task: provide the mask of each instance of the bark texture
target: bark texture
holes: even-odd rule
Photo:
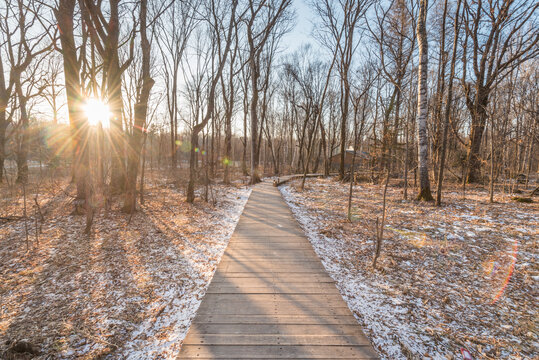
[[[428,0],[421,0],[419,17],[416,31],[419,49],[418,84],[418,110],[417,127],[418,149],[419,185],[420,187],[418,196],[418,200],[433,201],[430,189],[430,184],[428,170],[428,143],[427,128],[428,106],[427,92],[428,60],[428,47],[426,27],[426,19],[428,4]]]

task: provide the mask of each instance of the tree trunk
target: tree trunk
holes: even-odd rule
[[[112,62],[108,70],[107,79],[108,103],[111,111],[110,130],[111,143],[113,147],[111,154],[111,191],[114,193],[120,193],[125,190],[126,180],[126,170],[124,161],[125,151],[125,135],[123,131],[122,120],[122,110],[123,106],[122,101],[121,78],[118,56],[114,55],[110,61]]]
[[[26,184],[28,181],[28,166],[27,162],[29,141],[29,120],[27,110],[26,108],[27,100],[23,93],[19,78],[15,85],[19,102],[20,115],[19,138],[19,147],[16,155],[17,173],[16,183],[22,183]]]
[[[223,162],[224,168],[224,184],[230,184],[230,167],[232,148],[232,108],[227,113],[225,117],[225,154]]]
[[[128,162],[126,188],[123,211],[127,213],[133,213],[136,209],[136,183],[141,154],[143,133],[146,131],[146,118],[148,105],[151,89],[154,85],[154,81],[151,76],[150,72],[151,46],[147,37],[147,0],[141,0],[140,5],[140,30],[142,54],[142,87],[134,111],[134,126],[131,133],[129,151],[127,152]]]
[[[145,172],[146,168],[147,148],[147,137],[148,133],[146,132],[145,131],[142,143],[142,150],[141,173],[140,178],[139,189],[140,193],[139,200],[141,205],[144,204],[144,192]],[[151,147],[150,145],[150,149],[151,151]]]
[[[494,121],[493,117],[491,117],[490,140],[490,171],[489,198],[489,202],[492,203],[494,202],[494,128],[493,130],[494,125]]]
[[[3,64],[2,54],[0,54],[0,183],[3,182],[5,151],[6,134],[8,123],[6,116],[6,109],[8,104],[9,98],[8,92],[6,88],[4,71]]]
[[[486,110],[488,103],[489,95],[487,89],[480,86],[477,90],[477,94],[473,111],[471,111],[472,122],[467,159],[467,172],[466,181],[469,183],[478,183],[481,179],[481,162],[479,156],[480,149],[486,124],[487,115]]]
[[[4,109],[3,104],[0,103],[0,183],[2,183],[4,178],[3,174],[4,174],[5,149],[5,139],[7,127],[7,123],[5,111],[1,110]]]
[[[62,49],[65,85],[73,149],[73,174],[77,190],[74,213],[80,215],[84,211],[87,193],[86,189],[88,172],[88,164],[89,158],[83,132],[87,132],[87,123],[81,110],[82,106],[81,99],[81,85],[79,75],[80,66],[77,57],[77,51],[73,31],[74,27],[73,20],[76,0],[61,0],[56,15],[59,29],[60,39]]]
[[[172,112],[170,115],[170,144],[171,166],[174,170],[177,166],[177,158],[176,153],[177,155],[176,146],[176,135],[175,122],[174,115]]]
[[[258,103],[258,75],[257,68],[255,64],[255,60],[254,58],[250,60],[251,70],[252,95],[250,104],[251,120],[251,140],[250,138],[251,146],[251,165],[250,184],[255,184],[260,182],[260,177],[258,173],[259,159],[259,148],[257,143],[258,137],[258,111],[257,107]]]
[[[198,135],[199,131],[195,132],[193,129],[191,136],[191,146],[189,160],[189,179],[187,188],[186,199],[187,203],[193,203],[195,199],[194,189],[196,180],[196,164],[197,160],[196,153],[195,149],[198,148]]]
[[[455,13],[455,20],[453,46],[448,87],[448,94],[443,123],[443,131],[439,165],[438,174],[438,179],[436,197],[436,206],[441,206],[441,196],[443,184],[444,171],[447,146],[447,140],[451,106],[452,106],[453,88],[453,80],[455,73],[455,68],[457,52],[459,25],[459,13],[461,2],[461,0],[458,0],[457,5],[457,9]],[[446,1],[447,6],[447,0]]]
[[[346,132],[348,113],[349,105],[350,89],[348,81],[348,73],[345,69],[343,77],[343,85],[344,89],[342,102],[343,101],[341,120],[341,124],[340,133],[341,137],[340,152],[339,180],[344,178],[344,170],[346,139]]]
[[[242,169],[242,173],[244,176],[248,175],[247,164],[247,116],[248,112],[246,103],[245,105],[244,103],[244,108],[243,127],[243,131],[242,152],[242,163],[241,165]],[[247,96],[246,93],[245,96]]]
[[[419,17],[417,27],[417,36],[419,51],[418,82],[418,113],[417,126],[418,148],[418,160],[420,187],[418,196],[418,200],[433,201],[432,194],[431,196],[428,168],[428,147],[427,124],[428,108],[427,95],[428,91],[427,87],[428,65],[428,49],[426,25],[426,20],[428,5],[428,0],[421,0]]]
[[[108,104],[111,112],[110,127],[110,131],[111,143],[113,147],[111,153],[111,181],[110,185],[112,193],[121,193],[125,190],[126,184],[126,168],[125,164],[126,146],[126,141],[122,121],[123,117],[122,72],[119,57],[119,36],[120,32],[119,11],[119,0],[110,0],[110,17],[107,38],[105,44],[105,57],[103,66],[106,78],[106,87],[108,98]]]

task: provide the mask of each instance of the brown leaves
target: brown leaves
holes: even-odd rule
[[[458,190],[446,189],[445,204],[441,209],[429,204],[403,200],[398,188],[388,187],[388,208],[384,247],[378,266],[385,271],[373,273],[370,264],[374,248],[375,233],[372,224],[380,214],[383,187],[362,183],[354,188],[352,223],[346,221],[347,195],[348,185],[328,179],[309,179],[309,188],[302,193],[293,193],[294,198],[304,215],[314,219],[317,233],[333,239],[330,244],[339,255],[340,272],[354,273],[373,289],[380,289],[380,282],[387,284],[386,299],[402,301],[410,311],[393,313],[400,327],[413,324],[414,329],[435,329],[426,335],[415,335],[428,350],[423,352],[405,347],[412,357],[461,358],[460,349],[465,347],[476,359],[507,358],[521,359],[536,356],[537,333],[531,329],[530,319],[537,318],[536,293],[534,287],[539,277],[539,266],[536,262],[539,246],[533,239],[537,235],[539,207],[535,204],[516,204],[509,197],[497,196],[499,203],[487,203],[488,191],[469,187],[464,200]],[[375,343],[393,343],[394,339],[384,338],[385,329],[371,334]],[[376,330],[379,323],[368,327]]]
[[[246,191],[220,186],[214,188],[218,202],[215,207],[197,200],[194,205],[186,205],[181,191],[156,184],[147,184],[146,202],[142,210],[133,215],[132,221],[128,225],[127,217],[114,207],[106,216],[104,212],[96,213],[92,235],[87,237],[82,235],[85,219],[69,215],[70,207],[65,205],[68,195],[56,196],[45,219],[39,245],[28,253],[24,252],[24,232],[20,220],[1,225],[0,234],[0,355],[5,341],[27,339],[41,347],[45,355],[91,359],[111,353],[118,358],[129,343],[137,341],[141,348],[154,346],[155,353],[178,350],[181,340],[177,335],[188,326],[197,301],[201,297],[227,242],[227,229],[232,225],[222,220],[227,213],[233,218],[244,203]],[[39,194],[42,204],[54,197],[54,193]],[[15,201],[13,207],[4,211],[16,213],[20,210],[20,202]],[[146,340],[136,331],[140,326],[143,330]]]

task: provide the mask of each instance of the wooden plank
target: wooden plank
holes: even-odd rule
[[[264,226],[256,225],[246,226],[239,223],[235,230],[238,234],[238,235],[246,237],[247,236],[258,235],[263,234],[267,235],[271,234],[279,237],[284,235],[287,236],[298,236],[302,235],[302,230],[299,229],[290,231],[290,230],[278,228],[279,227]]]
[[[308,243],[230,243],[228,251],[229,254],[234,254],[235,250],[253,250],[262,251],[271,250],[285,252],[290,250],[294,250],[311,249],[311,245]]]
[[[231,315],[227,314],[223,315],[211,314],[199,314],[196,318],[196,323],[200,324],[205,323],[224,323],[247,324],[323,324],[328,325],[332,324],[349,325],[357,325],[357,320],[349,314],[345,315],[333,315],[321,314],[316,316],[311,314],[307,316],[293,315]]]
[[[293,286],[296,284],[303,284],[307,285],[312,284],[334,284],[333,280],[327,276],[316,274],[303,274],[305,277],[288,274],[278,273],[273,273],[265,274],[265,276],[252,276],[255,274],[249,273],[230,273],[226,274],[221,272],[213,278],[210,287],[213,285],[228,286],[254,287],[273,286]]]
[[[326,274],[305,274],[283,273],[269,273],[263,274],[241,273],[229,273],[227,274],[223,272],[218,268],[213,278],[212,282],[214,281],[218,282],[223,281],[233,281],[233,279],[257,279],[264,280],[269,279],[275,282],[298,282],[302,283],[317,282],[335,282]]]
[[[243,217],[241,220],[242,225],[246,225],[259,224],[266,225],[274,227],[276,226],[282,228],[285,224],[289,226],[296,226],[295,219],[291,218],[288,214],[272,214],[268,212],[258,216],[251,216]]]
[[[325,306],[315,306],[307,304],[284,302],[278,305],[273,303],[265,305],[261,304],[255,304],[251,302],[245,302],[233,304],[210,304],[207,302],[202,302],[197,313],[202,314],[213,314],[222,315],[226,314],[235,315],[298,315],[302,316],[335,315],[350,315],[349,308],[340,304],[329,304]]]
[[[377,355],[371,350],[369,346],[327,346],[305,345],[275,345],[271,346],[265,345],[257,345],[253,346],[247,345],[238,346],[230,345],[212,345],[208,346],[192,345],[186,345],[182,349],[183,358],[211,359],[220,358],[243,359],[259,359],[264,358],[287,359],[297,359],[298,357],[312,359],[328,358],[337,359],[376,359]]]
[[[309,335],[335,335],[364,336],[357,325],[325,324],[237,324],[233,323],[229,324],[213,323],[199,323],[195,322],[192,326],[191,332],[199,334],[216,334],[225,335],[229,334],[233,335],[252,334],[271,334],[288,335],[292,334]]]
[[[305,240],[291,237],[275,237],[274,240],[271,238],[260,238],[256,240],[251,241],[243,239],[236,239],[230,242],[229,245],[244,244],[263,244],[277,246],[282,243],[287,244],[291,243],[300,244],[306,244]]]
[[[335,292],[331,292],[322,295],[318,294],[254,294],[244,293],[222,294],[212,294],[207,298],[207,302],[211,303],[226,302],[241,302],[245,301],[255,303],[261,303],[266,304],[272,302],[276,302],[281,304],[284,303],[301,304],[306,303],[312,306],[318,305],[323,306],[326,304],[332,305],[333,304],[339,304],[342,306],[346,306],[339,293]]]
[[[199,334],[195,332],[191,332],[186,338],[183,343],[185,345],[199,345],[204,344],[205,346],[212,345],[318,345],[328,346],[337,345],[369,345],[369,341],[364,337],[349,335],[302,335],[304,334],[292,335],[260,334],[250,335],[231,335]]]
[[[308,254],[304,254],[297,256],[286,256],[268,255],[262,256],[253,252],[250,256],[245,254],[234,256],[227,255],[222,257],[221,260],[223,262],[231,261],[235,261],[243,263],[247,262],[251,258],[256,262],[262,262],[260,261],[269,262],[275,262],[288,261],[303,262],[317,260],[314,255]]]
[[[260,250],[246,249],[237,249],[233,251],[229,251],[222,257],[222,261],[230,260],[245,261],[255,260],[255,259],[271,261],[274,259],[298,259],[305,258],[310,260],[315,259],[319,260],[315,252],[311,249],[305,248],[288,250],[284,252],[277,249],[270,248],[262,252]]]
[[[256,244],[268,244],[291,243],[305,243],[305,239],[302,239],[298,237],[286,237],[280,236],[272,237],[266,236],[268,237],[260,237],[255,239],[249,240],[243,237],[231,240],[231,244],[245,243]]]
[[[280,241],[288,239],[294,239],[303,241],[307,240],[303,237],[305,236],[290,234],[281,234],[277,235],[273,234],[258,234],[250,236],[246,236],[236,233],[231,236],[231,242],[240,240],[247,241],[255,241],[263,239],[263,240]]]
[[[318,259],[310,258],[306,260],[296,259],[289,259],[285,258],[283,259],[279,259],[273,262],[269,262],[265,259],[258,260],[256,259],[252,259],[247,263],[244,261],[240,261],[236,259],[232,258],[222,259],[220,265],[221,266],[237,265],[252,266],[260,266],[279,265],[277,266],[286,265],[314,266],[318,267],[322,266],[320,261]]]
[[[224,272],[268,272],[268,271],[280,273],[288,273],[292,272],[297,273],[323,273],[326,271],[320,263],[306,262],[296,262],[292,263],[280,262],[267,262],[263,262],[250,264],[234,262],[228,262],[221,265]]]
[[[251,260],[256,261],[265,261],[269,262],[283,260],[311,261],[315,260],[319,261],[314,252],[306,251],[289,251],[286,253],[278,252],[280,251],[271,250],[262,254],[256,251],[247,251],[237,252],[234,254],[225,254],[221,259],[221,261],[237,261],[246,262]]]
[[[252,294],[275,293],[286,294],[325,294],[333,292],[335,287],[332,283],[310,284],[297,283],[293,284],[294,283],[285,284],[287,283],[277,284],[268,284],[264,286],[264,284],[257,284],[260,286],[252,286],[250,287],[242,285],[225,285],[218,283],[208,286],[207,294],[241,293]]]

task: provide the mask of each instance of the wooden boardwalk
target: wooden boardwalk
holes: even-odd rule
[[[276,188],[268,183],[261,183],[254,188],[234,233],[182,346],[180,359],[266,359],[274,358],[317,359],[378,359],[377,355],[322,265],[319,259]]]

